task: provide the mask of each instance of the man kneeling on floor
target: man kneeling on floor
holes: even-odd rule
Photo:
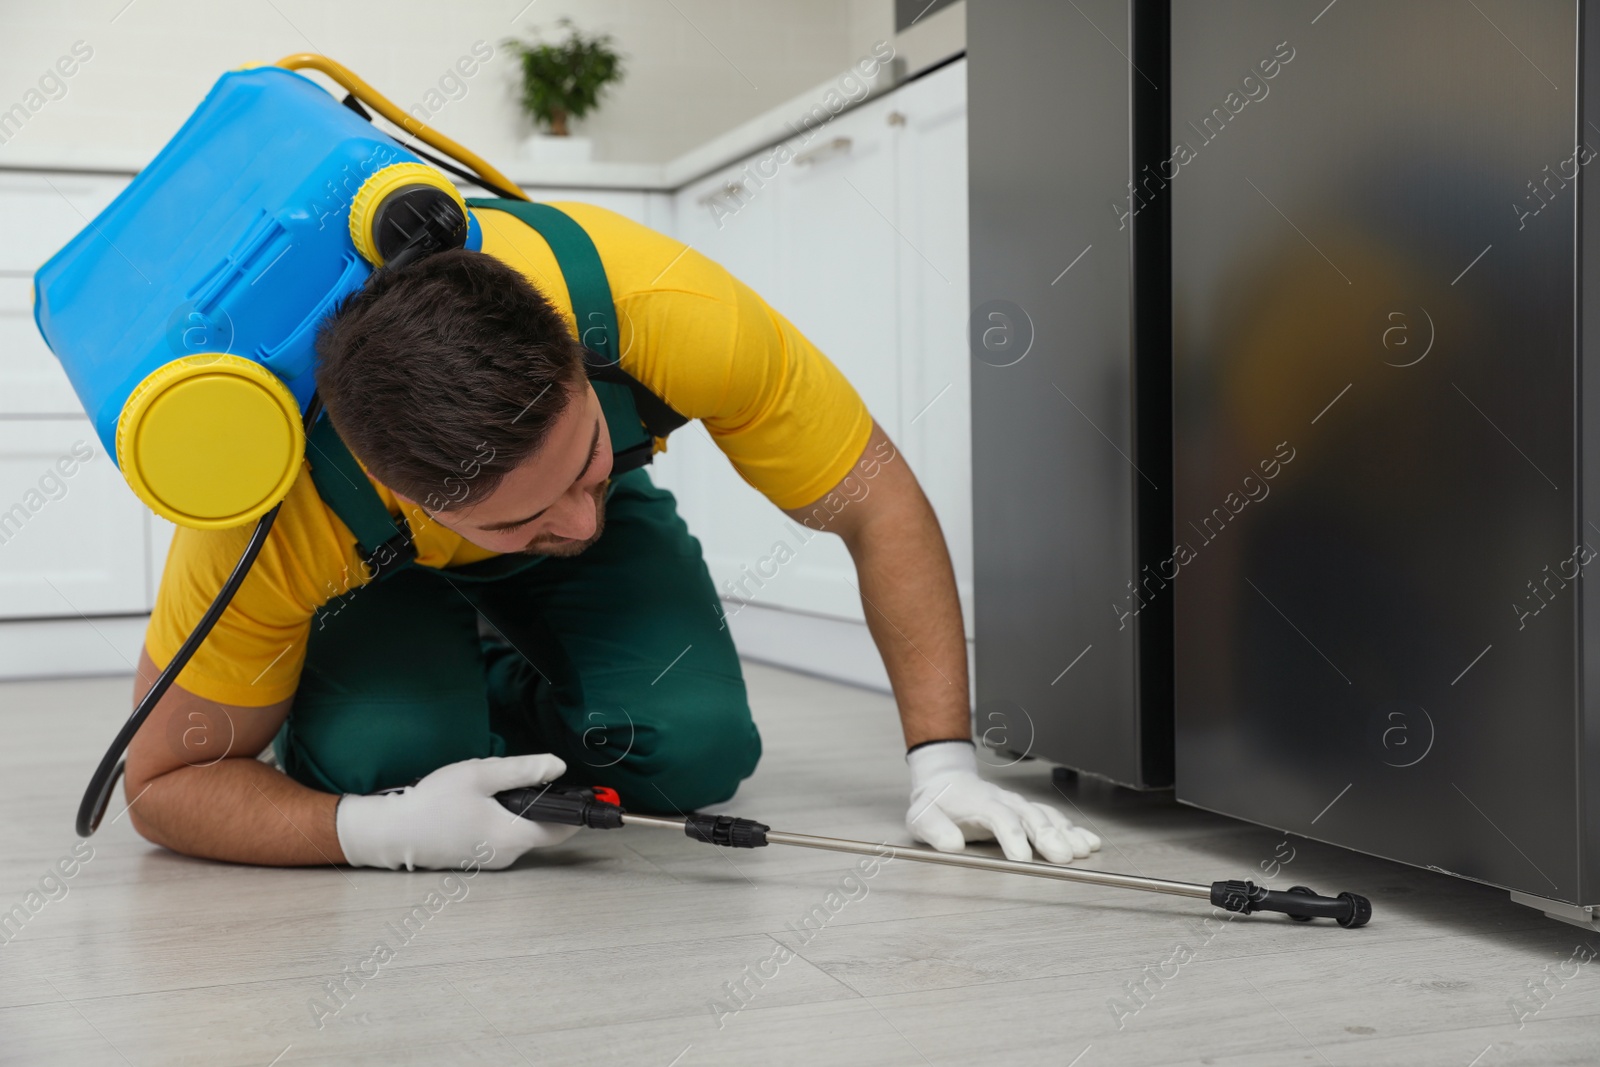
[[[335,862],[395,869],[459,867],[487,842],[497,868],[576,831],[510,816],[493,794],[557,780],[614,787],[629,810],[677,814],[728,800],[762,755],[738,660],[698,543],[642,465],[670,428],[696,418],[742,476],[795,521],[841,536],[853,558],[869,626],[891,679],[908,748],[911,834],[946,852],[995,837],[1009,857],[1066,863],[1100,846],[1058,812],[980,779],[970,736],[965,640],[951,564],[937,521],[910,468],[839,371],[784,318],[721,267],[671,239],[594,206],[563,204],[615,307],[617,361],[600,367],[574,335],[585,279],[558,246],[513,211],[479,208],[484,250],[444,252],[374,278],[335,312],[320,334],[318,386],[329,417],[308,438],[307,461],[239,594],[129,748],[126,789],[132,823],[148,840],[191,855],[272,866]],[[146,680],[169,661],[219,588],[252,530],[177,530],[139,667]],[[256,757],[271,745],[276,767]]]

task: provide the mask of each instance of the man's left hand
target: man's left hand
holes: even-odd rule
[[[911,802],[906,825],[914,837],[943,852],[962,852],[967,841],[997,840],[1008,859],[1023,861],[1032,859],[1034,849],[1050,863],[1065,864],[1101,848],[1100,836],[1072,824],[1064,814],[1047,805],[1033,802],[978,777],[974,746],[968,741],[941,741],[919,747],[906,756],[912,779]]]

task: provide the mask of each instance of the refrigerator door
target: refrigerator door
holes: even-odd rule
[[[1600,129],[1578,120],[1579,6],[1571,2],[1213,2],[1173,5],[1171,202],[1172,206],[1176,606],[1176,781],[1182,801],[1371,853],[1567,902],[1594,891],[1581,877],[1580,575],[1600,544],[1600,528],[1579,519],[1576,329],[1577,176],[1600,145]]]
[[[1169,544],[1170,464],[1164,200],[1143,211],[1131,188],[1141,138],[1164,141],[1165,5],[1106,0],[988,0],[968,5],[968,47],[977,732],[996,752],[980,748],[980,758],[1005,763],[1026,752],[1138,788],[1171,784],[1170,598],[1136,591],[1148,544]]]

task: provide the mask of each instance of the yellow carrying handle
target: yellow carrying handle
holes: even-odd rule
[[[314,69],[326,75],[388,121],[414,135],[427,144],[469,168],[480,177],[490,181],[504,191],[524,200],[530,199],[517,185],[482,158],[456,142],[402,111],[346,67],[320,54],[300,53],[281,58],[275,65],[289,70]]]

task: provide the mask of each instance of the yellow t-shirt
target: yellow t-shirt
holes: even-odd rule
[[[617,311],[622,367],[687,418],[699,419],[742,476],[781,509],[812,504],[843,478],[864,449],[872,427],[865,405],[837,368],[790,323],[726,270],[686,245],[601,208],[577,203],[556,204],[590,235],[603,262]],[[297,687],[314,613],[322,604],[368,582],[353,535],[325,504],[303,467],[249,576],[216,626],[178,678],[178,684],[202,697],[237,706],[263,706],[287,699]],[[180,528],[174,537],[145,643],[153,660],[165,666],[208,606],[254,530],[254,524],[219,532]],[[573,326],[570,298],[555,258],[538,233],[504,212],[478,211],[484,251],[522,272]],[[495,556],[419,515],[412,519],[419,565],[443,569]],[[381,499],[396,516],[402,510],[391,492],[372,478]]]

